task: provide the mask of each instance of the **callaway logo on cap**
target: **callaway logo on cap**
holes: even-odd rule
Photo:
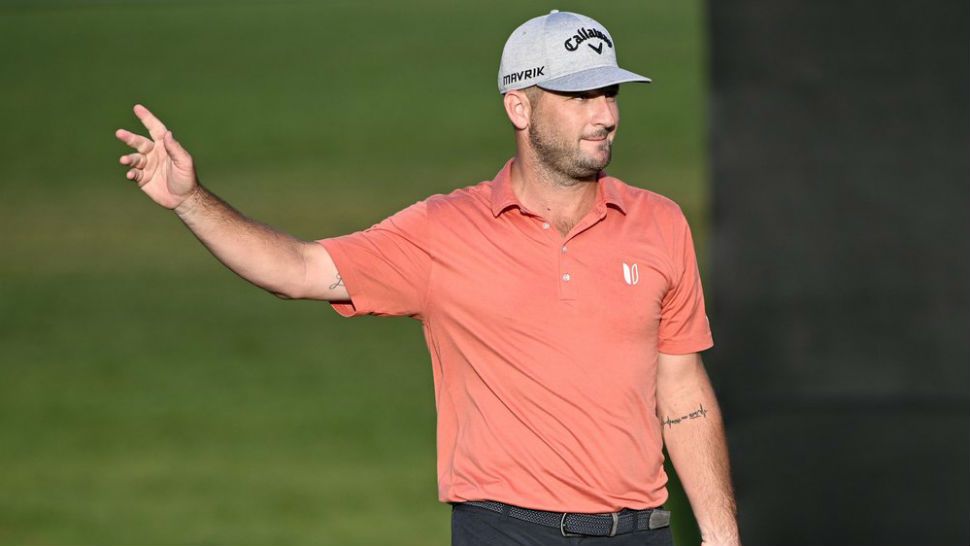
[[[535,85],[548,90],[569,92],[590,90],[628,82],[651,82],[649,78],[622,69],[617,66],[614,41],[604,26],[592,19],[580,14],[553,10],[550,14],[531,19],[515,29],[504,46],[498,77],[498,85],[500,93]]]

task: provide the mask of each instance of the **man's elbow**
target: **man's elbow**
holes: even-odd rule
[[[278,298],[284,300],[297,300],[310,298],[309,292],[306,287],[295,283],[283,285],[265,286],[263,287],[266,291]]]
[[[289,293],[278,291],[269,290],[269,292],[275,296],[279,299],[285,300],[302,299],[301,298]]]

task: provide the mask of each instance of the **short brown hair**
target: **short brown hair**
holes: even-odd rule
[[[535,107],[543,93],[541,88],[535,85],[529,87],[523,88],[521,91],[526,95],[529,100],[531,105]]]

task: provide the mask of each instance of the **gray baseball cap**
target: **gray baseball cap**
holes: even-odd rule
[[[603,25],[592,19],[580,14],[555,10],[548,14],[531,19],[514,30],[504,46],[498,77],[498,85],[500,93],[536,85],[547,90],[568,92],[592,90],[620,83],[635,82],[650,83],[650,79],[618,67],[613,39]]]

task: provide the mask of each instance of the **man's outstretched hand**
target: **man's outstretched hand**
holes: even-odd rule
[[[137,182],[140,188],[154,201],[160,205],[169,209],[175,209],[190,197],[198,186],[191,156],[174,138],[172,134],[158,118],[142,105],[134,105],[134,112],[148,131],[150,139],[123,129],[118,129],[115,133],[116,137],[136,151],[120,157],[120,163],[130,167],[126,174],[127,179]]]

